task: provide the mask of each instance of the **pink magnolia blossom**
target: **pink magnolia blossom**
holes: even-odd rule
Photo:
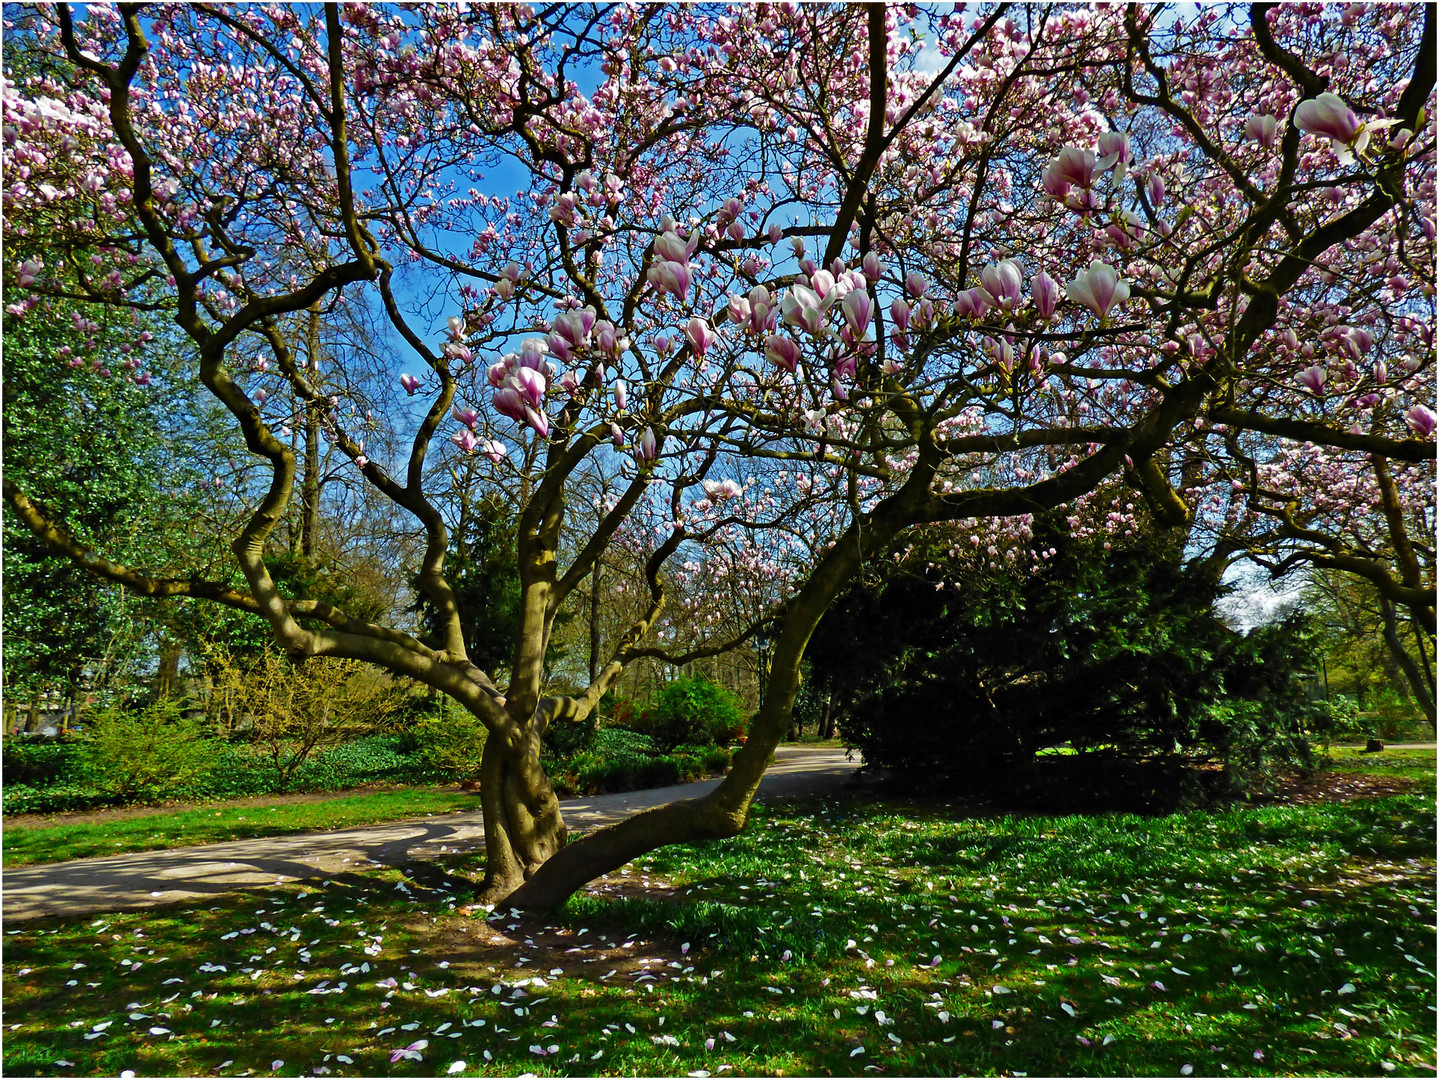
[[[1099,260],[1093,260],[1088,269],[1079,273],[1066,287],[1066,296],[1072,301],[1087,307],[1100,317],[1105,319],[1112,308],[1128,299],[1130,292],[1129,284],[1119,277],[1114,268]]]
[[[1301,102],[1294,114],[1294,122],[1301,130],[1326,137],[1339,144],[1351,144],[1360,133],[1361,125],[1355,113],[1334,93],[1322,93],[1318,97]]]
[[[617,410],[621,412],[625,411],[627,404],[627,388],[626,383],[622,380],[617,380],[614,385],[613,390]]]
[[[783,230],[780,224],[776,222],[771,224],[768,228],[767,233],[767,237],[771,244],[777,244],[783,237]]]
[[[548,438],[550,430],[549,417],[543,409],[527,406],[525,408],[525,422],[542,438]]]
[[[873,303],[867,293],[859,290],[852,290],[846,294],[841,302],[841,306],[845,320],[857,337],[864,334],[870,323],[873,313]]]
[[[619,352],[621,339],[614,324],[607,320],[597,320],[594,329],[594,346],[601,352],[609,356],[615,356]]]
[[[525,403],[517,389],[509,385],[496,390],[492,397],[492,402],[497,411],[518,423],[526,423]]]
[[[579,310],[563,312],[554,320],[553,327],[555,334],[576,347],[584,347],[587,343],[590,332],[595,325],[596,313],[592,307]]]
[[[1087,190],[1093,186],[1096,167],[1096,157],[1093,152],[1073,147],[1064,147],[1057,156],[1050,161],[1043,174],[1041,183],[1044,191],[1060,201],[1068,196],[1072,186]]]
[[[702,486],[708,498],[713,502],[718,503],[734,498],[738,498],[743,492],[743,488],[736,480],[731,479],[719,482],[706,480],[702,482]]]
[[[748,317],[751,330],[756,333],[764,332],[770,325],[773,300],[767,288],[762,285],[758,285],[750,290],[747,299],[749,311]]]
[[[1045,272],[1041,270],[1034,278],[1031,285],[1031,293],[1037,314],[1043,320],[1048,321],[1054,313],[1059,297],[1059,284]]]
[[[1359,328],[1348,326],[1341,326],[1336,336],[1336,340],[1343,352],[1350,357],[1356,360],[1361,359],[1369,351],[1373,344],[1373,337],[1369,332]]]
[[[1323,393],[1325,384],[1328,380],[1328,372],[1326,368],[1318,365],[1314,365],[1301,370],[1296,378],[1300,384],[1312,393],[1319,395]]]
[[[772,334],[765,339],[765,356],[767,360],[792,373],[797,369],[801,355],[799,345],[784,335]]]
[[[27,260],[20,264],[17,273],[17,285],[22,288],[28,288],[35,283],[44,264],[35,260]]]
[[[688,300],[691,279],[689,267],[684,263],[673,261],[661,261],[648,271],[648,281],[659,293],[671,293],[681,300]]]
[[[1102,172],[1116,166],[1127,166],[1132,159],[1132,154],[1129,134],[1107,130],[1098,136],[1098,158],[1095,163],[1095,168]]]
[[[468,427],[473,429],[478,420],[478,412],[472,409],[462,408],[457,404],[452,404],[452,415],[454,419]]]
[[[551,334],[547,339],[550,354],[563,363],[571,363],[573,359],[569,340],[558,334]]]
[[[992,303],[1007,311],[1017,308],[1021,300],[1023,280],[1022,269],[1019,263],[1012,259],[1003,259],[999,263],[986,266],[981,275],[982,287],[991,299]]]
[[[877,283],[881,278],[883,271],[883,265],[876,254],[870,252],[865,254],[861,262],[861,269],[867,280],[871,284]]]
[[[751,308],[749,301],[745,297],[730,295],[728,302],[728,310],[731,321],[741,326],[750,322]]]
[[[700,358],[704,358],[710,345],[713,341],[715,336],[708,322],[698,317],[692,317],[686,325],[684,333],[691,345],[695,355]]]
[[[680,238],[675,232],[667,230],[656,239],[654,247],[659,260],[686,264],[696,249],[699,238],[699,232],[693,232],[687,241]]]
[[[462,451],[466,453],[473,452],[479,444],[479,440],[467,427],[451,435],[451,441]]]
[[[511,385],[518,391],[525,403],[534,408],[539,408],[547,388],[547,381],[544,375],[535,368],[521,367],[511,376]]]
[[[910,306],[901,298],[896,298],[891,304],[889,310],[891,319],[901,333],[907,332],[910,324]]]
[[[1246,141],[1257,142],[1265,147],[1272,147],[1276,144],[1279,127],[1277,119],[1270,115],[1250,114],[1245,121],[1243,131],[1243,136]]]
[[[1161,174],[1156,171],[1150,173],[1146,183],[1146,194],[1151,206],[1156,209],[1162,206],[1167,196],[1167,190]]]
[[[812,335],[819,335],[824,327],[826,307],[819,295],[805,285],[795,284],[787,290],[781,303],[781,316],[786,324],[803,328]]]
[[[479,443],[479,450],[483,453],[495,464],[499,464],[507,455],[508,451],[504,444],[498,440],[490,439]]]
[[[906,274],[905,283],[906,289],[911,296],[915,298],[923,297],[928,288],[928,283],[924,276],[916,271],[911,271]]]
[[[409,395],[413,395],[420,387],[420,380],[416,377],[407,373],[400,375],[399,380],[402,386]]]
[[[992,298],[986,290],[976,287],[959,293],[955,296],[954,305],[954,311],[956,315],[974,318],[982,318],[990,307]]]
[[[652,427],[647,426],[642,434],[635,451],[637,459],[643,462],[655,461],[659,453],[659,443]]]
[[[826,298],[835,285],[835,275],[828,271],[820,269],[809,275],[810,281],[810,288],[817,297],[822,300]]]
[[[1422,438],[1428,438],[1434,433],[1436,426],[1436,414],[1423,404],[1416,404],[1408,409],[1404,414],[1405,421],[1414,432]]]

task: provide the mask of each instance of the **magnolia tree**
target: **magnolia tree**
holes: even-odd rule
[[[977,5],[941,15],[912,6],[746,6],[152,6],[6,8],[10,38],[45,55],[44,74],[4,85],[6,249],[14,319],[43,319],[58,291],[70,291],[101,320],[129,305],[163,306],[195,345],[201,377],[270,481],[230,544],[243,584],[112,561],[7,480],[7,503],[54,548],[135,591],[208,600],[262,616],[289,656],[362,658],[448,694],[490,729],[481,769],[487,842],[486,898],[519,907],[555,905],[593,877],[663,843],[735,834],[790,715],[806,642],[830,600],[870,561],[915,529],[948,522],[963,543],[1024,552],[1033,511],[1067,505],[1078,528],[1123,530],[1136,504],[1219,545],[1253,535],[1258,556],[1337,559],[1343,520],[1396,501],[1394,519],[1431,521],[1434,138],[1425,114],[1434,88],[1435,14],[1430,5],[1201,7]],[[773,643],[764,703],[729,774],[711,795],[650,810],[570,844],[538,754],[546,726],[583,719],[626,666],[647,655],[682,662],[744,644],[761,622]],[[435,615],[430,638],[281,593],[261,557],[292,496],[297,460],[272,404],[280,398],[312,403],[359,478],[412,517],[425,542],[413,575]],[[434,461],[465,456],[515,498],[522,602],[507,681],[469,661],[446,568],[445,510],[423,485]],[[644,553],[643,603],[581,694],[547,696],[542,662],[556,615],[614,543]],[[368,304],[392,327],[387,366],[408,397],[377,415],[311,380],[284,332],[295,312]],[[1373,551],[1368,575],[1433,631],[1433,552],[1407,523],[1406,541]],[[619,478],[581,543],[562,543],[569,490],[596,463]],[[695,606],[717,591],[744,592],[748,620],[685,618],[687,641],[664,624],[672,580]],[[121,367],[82,348],[65,362]]]

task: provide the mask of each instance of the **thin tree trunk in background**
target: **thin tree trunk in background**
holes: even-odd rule
[[[157,698],[165,698],[175,695],[178,684],[178,669],[183,647],[179,642],[166,640],[162,645],[155,687]]]
[[[304,449],[300,499],[300,520],[299,551],[308,561],[313,555],[318,525],[320,433],[320,414],[318,405],[307,404],[304,413]],[[307,359],[312,381],[317,378],[320,346],[319,339],[320,314],[316,308],[309,311],[306,345]]]
[[[1393,658],[1402,670],[1431,727],[1436,726],[1436,711],[1432,685],[1427,685],[1417,665],[1399,637],[1394,605],[1388,598],[1381,596],[1380,602],[1384,620],[1384,637]]]
[[[599,669],[600,639],[599,616],[600,578],[601,564],[597,557],[592,572],[589,636],[589,682],[594,683],[598,676]]]

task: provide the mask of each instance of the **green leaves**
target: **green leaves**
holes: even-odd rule
[[[675,747],[682,743],[705,745],[730,739],[743,732],[746,717],[738,697],[730,691],[712,682],[704,675],[677,679],[664,688],[650,714],[653,735],[662,746]]]
[[[218,746],[204,721],[186,717],[180,702],[162,699],[148,708],[133,712],[114,707],[97,713],[91,717],[87,748],[101,789],[122,799],[153,798],[174,792],[193,780],[213,770]]]

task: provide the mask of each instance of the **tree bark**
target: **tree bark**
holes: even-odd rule
[[[497,903],[524,885],[538,869],[564,846],[567,832],[553,788],[539,764],[540,732],[534,722],[489,734],[481,760],[481,795],[486,837],[486,873],[477,899],[485,903]]]
[[[320,449],[320,409],[318,403],[308,402],[304,406],[303,432],[305,441],[300,496],[299,552],[308,561],[313,559],[318,528],[320,485],[319,469]],[[319,337],[319,310],[313,307],[308,313],[306,341],[306,357],[311,379],[318,381]]]
[[[1427,685],[1417,665],[1399,637],[1394,604],[1386,597],[1381,596],[1380,601],[1384,622],[1384,639],[1391,655],[1404,674],[1431,727],[1436,727],[1436,710],[1433,686]]]
[[[589,621],[589,680],[591,684],[596,681],[600,667],[600,626],[599,622],[600,602],[600,581],[601,565],[600,560],[596,558],[592,573]]]
[[[179,663],[182,652],[182,644],[172,641],[165,641],[161,647],[159,667],[156,680],[156,694],[158,698],[167,698],[173,696],[177,691]]]

